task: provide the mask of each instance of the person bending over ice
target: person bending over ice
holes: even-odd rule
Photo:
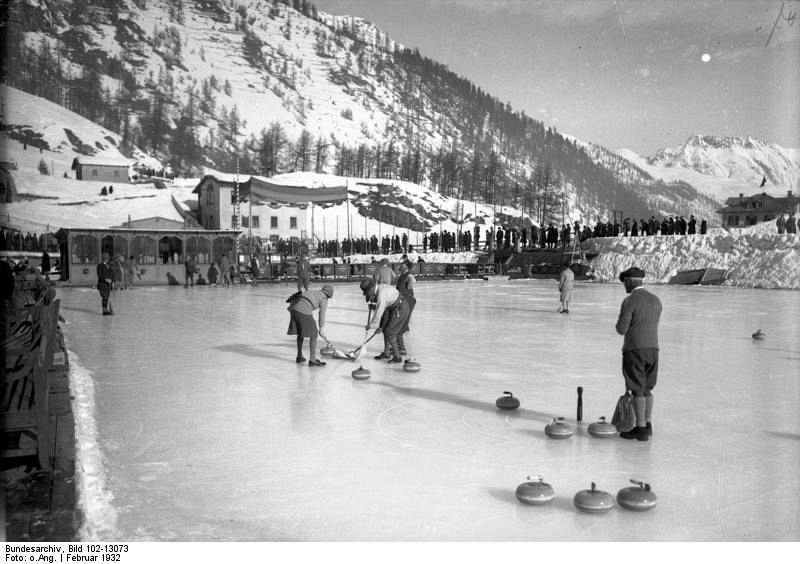
[[[376,304],[366,327],[367,334],[371,331],[377,332],[382,330],[384,337],[384,351],[375,359],[389,359],[389,363],[401,363],[402,359],[398,344],[398,337],[404,329],[410,314],[410,308],[408,302],[397,289],[387,284],[378,284],[375,279],[366,279],[361,282],[360,287],[367,302]]]
[[[324,329],[327,305],[328,300],[332,298],[334,293],[333,286],[326,285],[320,290],[307,290],[294,294],[290,299],[290,305],[287,309],[290,313],[290,322],[287,335],[297,335],[297,352],[296,363],[301,363],[306,360],[302,354],[303,341],[309,338],[309,366],[325,366],[326,363],[316,358],[317,337],[321,334],[325,338]],[[319,329],[313,317],[313,310],[319,310]]]

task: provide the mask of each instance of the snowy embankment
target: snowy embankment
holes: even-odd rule
[[[614,282],[619,273],[634,264],[647,272],[646,283],[667,283],[677,272],[708,267],[728,270],[728,278],[724,285],[744,287],[780,289],[800,289],[800,234],[778,234],[771,222],[744,229],[728,231],[716,228],[706,235],[627,237],[593,239],[589,241],[586,251],[591,254],[600,253],[591,262],[598,282]]]

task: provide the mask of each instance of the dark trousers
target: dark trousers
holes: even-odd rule
[[[627,389],[631,390],[634,397],[639,397],[650,396],[652,389],[656,386],[658,369],[659,350],[655,348],[645,348],[641,349],[631,350],[623,352],[622,369],[626,384]]]

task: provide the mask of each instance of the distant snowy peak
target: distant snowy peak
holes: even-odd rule
[[[765,176],[770,184],[788,189],[797,188],[800,180],[800,149],[787,149],[766,141],[749,137],[722,137],[697,135],[689,138],[682,146],[661,149],[646,159],[647,164],[662,167],[678,167],[695,171],[705,175],[726,178],[735,178],[739,180],[757,183]]]

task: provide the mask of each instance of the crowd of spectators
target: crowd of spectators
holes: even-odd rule
[[[597,222],[594,226],[582,225],[577,221],[573,224],[564,224],[559,228],[552,223],[545,226],[514,227],[504,226],[482,231],[480,226],[476,226],[473,231],[467,230],[455,233],[445,230],[423,234],[417,247],[416,252],[454,252],[505,249],[531,249],[535,248],[550,249],[564,247],[596,237],[614,237],[619,236],[632,237],[662,235],[681,235],[706,234],[708,222],[704,219],[698,222],[693,215],[687,220],[681,216],[673,216],[658,220],[653,216],[649,219]],[[369,238],[346,238],[342,240],[319,240],[316,251],[317,256],[330,257],[352,254],[384,254],[413,253],[416,247],[409,241],[407,233],[379,238],[375,235]]]
[[[3,227],[0,231],[0,250],[8,250],[34,252],[45,251],[54,252],[58,252],[58,244],[56,239],[52,233],[40,234],[28,232],[24,234],[20,231],[12,230],[8,230]]]

